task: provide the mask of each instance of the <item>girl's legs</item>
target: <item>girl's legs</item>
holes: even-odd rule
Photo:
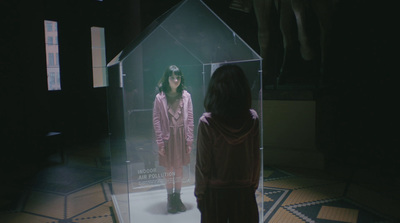
[[[167,211],[170,213],[175,213],[177,212],[177,208],[176,208],[173,190],[174,183],[173,168],[171,167],[166,167],[165,170],[166,176],[165,176],[167,195]]]
[[[172,194],[173,193],[174,181],[173,167],[166,167],[165,170],[166,174],[165,178],[166,184],[166,189],[168,194]]]
[[[175,186],[175,193],[180,193],[182,185],[183,169],[183,167],[177,167],[179,168],[175,168],[175,180],[174,178]]]
[[[174,169],[173,167],[169,167],[165,169],[166,173],[165,179],[166,181],[166,185],[167,193],[169,194],[174,192],[176,193],[180,193],[182,185],[183,171],[183,167],[179,167]]]
[[[180,195],[182,185],[183,169],[182,165],[181,167],[175,168],[175,191],[174,195],[175,203],[177,211],[182,212],[186,211],[186,207],[185,206],[182,202],[180,197],[181,193]]]
[[[169,167],[164,170],[166,170],[166,174],[165,178],[166,182],[166,187],[168,196],[168,200],[167,209],[169,213],[183,212],[187,210],[185,206],[182,202],[180,196],[181,189],[182,185],[183,171],[183,167],[173,168],[174,167]]]

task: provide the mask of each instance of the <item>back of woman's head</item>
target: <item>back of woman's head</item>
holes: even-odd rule
[[[237,118],[249,113],[249,109],[251,108],[251,93],[248,81],[242,69],[236,65],[223,65],[215,70],[211,78],[204,102],[204,106],[207,112],[211,112],[215,116],[223,118]]]

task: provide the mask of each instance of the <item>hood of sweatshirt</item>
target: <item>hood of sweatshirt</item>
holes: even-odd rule
[[[250,111],[250,115],[243,120],[237,120],[237,123],[225,123],[215,119],[211,118],[211,113],[203,113],[203,120],[212,128],[216,130],[221,133],[221,134],[228,143],[234,145],[239,144],[245,140],[247,136],[259,128],[258,116],[255,110],[251,109]]]

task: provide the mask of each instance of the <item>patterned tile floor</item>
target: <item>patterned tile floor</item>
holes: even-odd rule
[[[0,223],[117,223],[115,216],[110,191],[110,165],[107,150],[103,145],[89,145],[64,151],[65,159],[63,164],[53,165],[43,169],[28,183],[24,187],[16,205],[11,208],[0,211]],[[398,190],[394,191],[397,195],[390,198],[374,193],[359,185],[347,185],[345,181],[317,171],[282,168],[264,167],[264,222],[275,223],[341,223],[345,222],[356,223],[383,223],[400,222],[398,213]],[[5,203],[4,199],[0,199],[0,205]]]
[[[299,175],[284,171],[274,168],[265,168],[264,173],[264,222],[295,222],[310,223],[315,222],[322,223],[347,222],[356,223],[399,222],[390,210],[395,209],[390,202],[386,203],[382,203],[383,198],[375,201],[376,206],[369,207],[350,198],[351,196],[350,192],[345,192],[347,184],[342,180],[330,177],[318,175]],[[363,194],[362,197],[368,197],[370,194]],[[383,214],[384,210],[386,210],[387,214]]]

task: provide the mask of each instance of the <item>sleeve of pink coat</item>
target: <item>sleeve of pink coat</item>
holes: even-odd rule
[[[192,146],[192,145],[194,138],[194,124],[193,111],[193,107],[191,97],[189,94],[188,101],[187,110],[188,114],[187,123],[186,142],[188,146]]]
[[[156,96],[153,107],[153,127],[155,132],[156,140],[156,141],[159,146],[163,146],[164,143],[162,138],[161,121],[161,112],[160,103],[157,97],[158,96]]]

